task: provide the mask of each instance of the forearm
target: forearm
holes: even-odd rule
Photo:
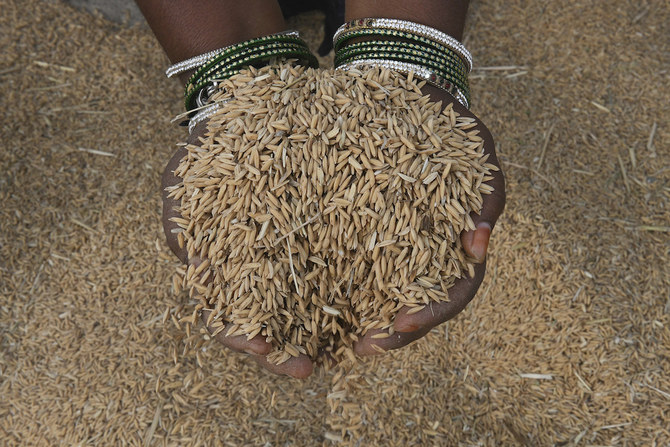
[[[227,0],[135,0],[159,42],[172,62],[178,62],[206,52],[256,37],[284,31],[286,26],[277,0],[247,0],[243,1]],[[180,76],[183,82],[188,78],[188,72]]]
[[[348,21],[359,18],[393,18],[417,22],[437,29],[461,41],[463,33],[469,0],[346,0],[346,20]]]

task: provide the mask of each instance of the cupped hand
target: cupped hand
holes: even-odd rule
[[[453,318],[465,308],[475,295],[484,277],[486,269],[486,254],[491,233],[505,205],[505,182],[495,151],[494,142],[490,132],[480,119],[451,97],[448,93],[428,85],[423,89],[434,101],[442,101],[443,105],[453,102],[454,109],[458,114],[476,119],[479,134],[484,140],[484,152],[490,156],[487,161],[497,166],[499,170],[492,173],[493,179],[487,183],[495,189],[492,193],[484,196],[483,207],[481,213],[471,215],[476,228],[474,231],[469,231],[461,233],[461,242],[466,253],[475,260],[474,276],[461,278],[448,290],[449,302],[433,302],[420,311],[409,315],[408,308],[402,308],[395,318],[392,335],[386,338],[371,338],[383,330],[368,331],[354,346],[355,352],[360,355],[374,355],[389,350],[400,348],[422,337],[436,326]]]
[[[216,340],[233,351],[247,354],[262,367],[275,374],[281,374],[303,379],[311,375],[313,368],[313,362],[305,355],[294,357],[279,365],[275,365],[267,360],[267,356],[272,350],[271,344],[266,342],[265,338],[259,335],[248,341],[246,336],[226,336],[227,327],[215,336]],[[181,216],[177,210],[179,203],[167,195],[166,188],[177,184],[182,180],[175,176],[174,172],[183,157],[188,153],[186,147],[180,147],[168,163],[163,173],[161,194],[163,203],[163,209],[162,222],[168,246],[179,259],[185,264],[198,266],[203,260],[197,258],[189,259],[185,248],[180,248],[177,240],[176,233],[171,232],[179,226],[169,219]],[[195,145],[201,145],[200,137],[204,134],[206,127],[205,122],[198,124],[186,142]],[[214,328],[207,324],[210,315],[210,311],[203,311],[201,317],[208,330],[213,334]]]
[[[486,254],[490,235],[505,204],[505,184],[502,170],[492,172],[493,179],[488,182],[495,189],[492,193],[484,196],[483,208],[480,214],[471,214],[477,230],[461,233],[461,239],[465,252],[476,261],[473,277],[465,277],[457,281],[453,287],[449,289],[449,301],[441,303],[436,302],[413,314],[408,314],[406,309],[402,309],[396,317],[394,324],[394,334],[386,338],[372,338],[373,335],[382,331],[370,331],[354,345],[355,352],[360,355],[371,355],[388,350],[400,348],[422,337],[436,326],[454,317],[463,310],[475,295],[484,277],[486,268]],[[310,358],[304,355],[292,358],[279,365],[273,364],[266,359],[272,348],[260,335],[249,340],[244,336],[226,336],[226,328],[215,336],[220,343],[234,351],[248,354],[261,366],[271,372],[299,378],[307,378],[313,371],[314,366]],[[198,259],[188,259],[186,250],[179,247],[176,236],[172,231],[178,226],[169,219],[180,216],[176,208],[179,204],[168,196],[165,188],[179,183],[180,179],[173,174],[182,158],[186,155],[186,149],[182,147],[174,155],[165,168],[162,184],[163,214],[163,224],[168,246],[183,263],[197,265],[202,261]],[[487,127],[473,114],[445,92],[428,86],[424,90],[436,101],[443,101],[444,105],[453,102],[455,111],[464,116],[475,118],[480,135],[484,140],[484,152],[489,155],[488,162],[500,167],[495,151],[493,139]],[[189,144],[200,145],[200,137],[205,131],[205,122],[198,125],[187,141]],[[214,333],[214,328],[206,324],[210,313],[203,311],[202,318],[209,331]]]

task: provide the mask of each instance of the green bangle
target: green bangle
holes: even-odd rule
[[[199,90],[208,84],[225,79],[229,77],[250,65],[257,66],[258,63],[268,61],[274,58],[297,58],[306,65],[313,66],[307,61],[309,54],[303,50],[286,50],[279,52],[271,52],[256,54],[246,58],[233,65],[221,65],[218,69],[211,72],[208,77],[199,80],[197,84],[191,86],[187,94],[193,93]]]
[[[275,58],[280,58],[284,59],[297,58],[306,65],[313,67],[318,67],[318,60],[306,49],[302,48],[278,51],[269,51],[253,54],[242,59],[232,66],[221,66],[220,69],[212,71],[207,78],[198,80],[196,84],[187,84],[185,95],[185,105],[187,112],[195,108],[195,101],[197,96],[201,90],[216,81],[226,79],[237,73],[246,66],[253,65]]]
[[[309,51],[307,44],[297,36],[286,34],[276,34],[252,39],[229,46],[213,56],[199,67],[190,77],[185,87],[185,103],[187,110],[192,110],[196,98],[200,95],[200,91],[216,79],[224,79],[233,75],[245,66],[255,64],[263,60],[283,55],[294,55],[300,57],[307,65],[318,66],[318,61]]]
[[[335,51],[337,52],[344,42],[354,38],[368,36],[385,36],[409,40],[410,41],[417,42],[435,49],[440,52],[453,51],[447,47],[432,40],[416,34],[397,30],[374,28],[353,28],[341,35],[334,44]]]
[[[365,66],[372,67],[383,67],[390,70],[408,75],[412,71],[416,78],[424,80],[438,88],[446,91],[467,108],[470,106],[469,99],[448,79],[442,77],[442,76],[431,71],[425,67],[413,64],[391,60],[381,59],[361,59],[363,60],[346,63],[336,69],[343,70],[360,69]]]
[[[467,77],[466,68],[461,58],[453,51],[442,53],[424,46],[402,41],[386,41],[373,40],[348,45],[340,49],[335,56],[335,66],[339,65],[343,60],[352,55],[365,51],[392,51],[413,56],[423,57],[433,62],[444,66],[448,66],[459,76],[464,78]]]
[[[354,48],[347,47],[337,53],[335,61],[335,67],[354,57],[361,56],[368,56],[374,54],[382,54],[384,59],[391,59],[404,61],[428,66],[449,73],[460,80],[465,85],[468,76],[463,73],[464,67],[460,59],[441,58],[433,55],[406,48],[398,48],[394,46],[380,45],[367,45]]]
[[[185,93],[188,94],[199,87],[201,84],[209,82],[214,79],[220,79],[223,72],[230,71],[238,71],[245,66],[254,64],[260,60],[269,59],[273,57],[288,55],[293,56],[301,56],[307,63],[307,65],[314,66],[318,63],[308,50],[301,47],[293,46],[291,47],[282,47],[256,52],[252,52],[229,61],[223,61],[213,67],[203,76],[188,84]]]
[[[350,57],[342,61],[338,66],[348,63],[366,59],[373,59],[394,60],[400,62],[408,63],[425,67],[433,72],[440,74],[441,76],[449,78],[462,89],[468,89],[469,84],[466,78],[459,77],[447,68],[434,64],[427,63],[423,58],[401,57],[394,53],[374,52],[376,53],[364,53]]]
[[[396,60],[394,61],[419,65],[427,68],[444,78],[448,79],[458,87],[469,100],[469,87],[467,77],[461,77],[448,68],[431,62],[421,57],[412,57],[392,52],[365,52],[361,51],[360,54],[354,55],[343,60],[336,65],[339,66],[344,64],[367,59]]]
[[[465,61],[468,73],[472,70],[472,57],[470,53],[463,44],[453,37],[437,29],[418,23],[404,20],[384,18],[360,18],[344,24],[338,28],[333,37],[334,42],[339,41],[342,36],[348,32],[354,30],[366,29],[379,30],[392,30],[399,31],[428,39],[442,46],[450,48],[454,51]]]
[[[201,81],[187,92],[185,96],[185,106],[187,111],[192,110],[197,106],[196,99],[201,90],[218,81],[224,80],[236,74],[246,67],[251,65],[258,66],[257,64],[261,62],[266,62],[274,58],[290,59],[295,57],[300,59],[306,65],[315,66],[308,61],[308,57],[312,54],[302,51],[290,51],[288,52],[262,54],[247,58],[240,63],[232,67],[226,67],[219,71],[212,73],[211,76]]]
[[[235,65],[240,61],[251,55],[274,51],[280,51],[304,49],[304,46],[295,44],[281,43],[267,43],[254,48],[250,48],[237,52],[226,57],[218,57],[210,61],[188,80],[187,85],[194,85],[211,76],[212,73],[226,66],[231,66]]]
[[[221,53],[214,56],[193,73],[189,80],[194,79],[202,75],[205,70],[213,64],[222,59],[245,50],[258,47],[270,43],[282,43],[300,45],[307,47],[305,42],[298,37],[287,35],[270,35],[245,41],[228,47]]]

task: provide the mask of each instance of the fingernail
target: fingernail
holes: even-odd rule
[[[474,235],[474,231],[472,230],[468,230],[470,231],[465,232],[462,237],[462,242],[464,247],[470,247],[472,246],[472,242]]]
[[[419,329],[419,326],[415,323],[404,323],[406,324],[401,324],[393,327],[398,332],[404,332],[402,333],[409,332],[414,332]]]
[[[477,263],[481,263],[485,260],[489,243],[490,236],[491,232],[491,227],[489,223],[485,222],[482,222],[478,224],[476,229],[474,233],[471,251]]]

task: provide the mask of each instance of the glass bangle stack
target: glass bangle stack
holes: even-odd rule
[[[472,67],[472,59],[470,54],[460,42],[440,31],[417,23],[393,19],[383,19],[368,18],[351,21],[339,28],[334,37],[335,57],[335,67],[344,70],[366,66],[381,66],[406,74],[410,72],[431,84],[448,92],[468,109],[470,104],[470,97],[468,75]]]
[[[289,59],[296,59],[297,63],[313,67],[318,67],[318,60],[311,53],[306,43],[294,33],[282,33],[256,38],[243,42],[212,52],[212,56],[196,68],[195,71],[186,84],[184,102],[187,111],[193,111],[206,105],[208,97],[216,86],[217,81],[227,79],[246,67],[251,66],[260,67],[276,60]]]

